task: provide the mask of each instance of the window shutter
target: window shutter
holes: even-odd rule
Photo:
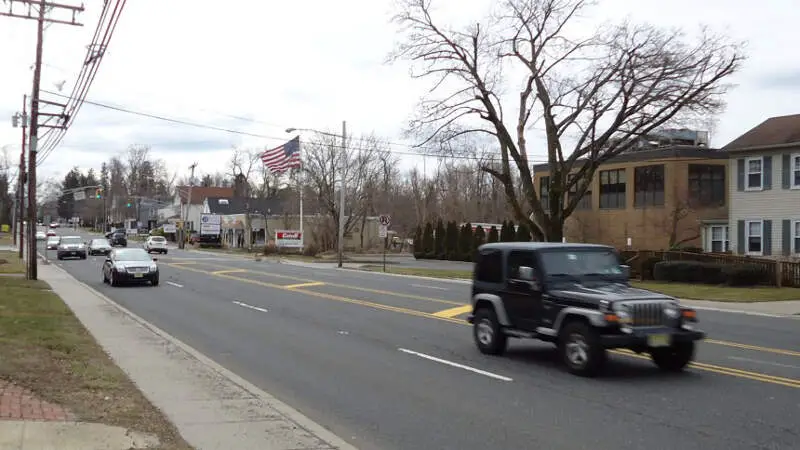
[[[737,159],[737,191],[744,191],[745,179],[745,159]]]
[[[772,237],[771,220],[764,220],[762,227],[762,251],[763,255],[772,255]]]
[[[790,176],[791,178],[791,167],[790,154],[783,154],[782,157],[782,164],[781,168],[782,176],[782,189],[790,189],[791,183]]]
[[[792,225],[791,220],[782,220],[782,252],[785,257],[791,254],[792,240],[792,232],[791,227]]]
[[[763,180],[764,178],[763,186],[764,184],[763,190],[770,190],[772,187],[772,156],[763,156]]]
[[[745,224],[744,220],[738,220],[737,223],[737,234],[736,249],[738,254],[745,254]]]

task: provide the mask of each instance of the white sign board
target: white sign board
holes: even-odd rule
[[[275,243],[277,247],[303,247],[303,234],[298,230],[276,230],[275,235]]]
[[[388,235],[388,227],[384,225],[379,225],[379,238],[385,239]]]
[[[85,200],[86,196],[84,191],[77,191],[73,193],[74,199],[76,201],[80,201]]]
[[[391,224],[391,217],[387,214],[379,216],[379,224],[385,227],[389,227]]]
[[[200,235],[219,235],[221,232],[221,216],[217,215],[209,214],[201,214],[200,227]]]
[[[163,224],[163,229],[164,233],[176,233],[177,231],[176,227],[177,228],[175,224],[165,224],[164,226]]]

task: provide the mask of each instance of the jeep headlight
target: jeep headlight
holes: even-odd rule
[[[620,325],[621,324],[629,324],[632,322],[632,318],[630,314],[627,310],[621,309],[615,312],[619,320]]]
[[[664,305],[663,312],[667,318],[672,320],[676,319],[680,317],[680,310],[676,304],[672,303],[668,303]]]

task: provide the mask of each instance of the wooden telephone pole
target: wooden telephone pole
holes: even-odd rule
[[[44,23],[57,23],[78,26],[83,26],[76,21],[76,15],[84,10],[83,6],[75,6],[39,0],[10,0],[9,12],[0,12],[0,15],[17,18],[37,20],[37,40],[32,92],[31,97],[31,120],[29,137],[30,141],[28,160],[28,209],[27,213],[28,229],[28,238],[27,247],[28,251],[27,278],[33,280],[38,279],[37,254],[37,242],[35,238],[38,208],[37,203],[36,189],[37,185],[36,174],[40,109],[39,101],[43,45]],[[44,17],[47,11],[60,11],[71,12],[71,20],[52,19]],[[22,12],[14,12],[15,3],[23,5]],[[34,6],[38,6],[38,13],[35,17],[33,12]]]
[[[183,215],[183,223],[181,229],[180,236],[179,249],[185,249],[186,233],[186,228],[188,219],[189,211],[191,204],[193,181],[194,177],[195,169],[198,163],[196,162],[189,166],[191,173],[190,171],[189,185],[187,197],[187,205]]]

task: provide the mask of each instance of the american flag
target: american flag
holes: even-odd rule
[[[261,159],[264,165],[269,168],[272,173],[277,174],[281,174],[292,168],[301,168],[300,142],[299,136],[276,148],[267,150],[261,155]]]

